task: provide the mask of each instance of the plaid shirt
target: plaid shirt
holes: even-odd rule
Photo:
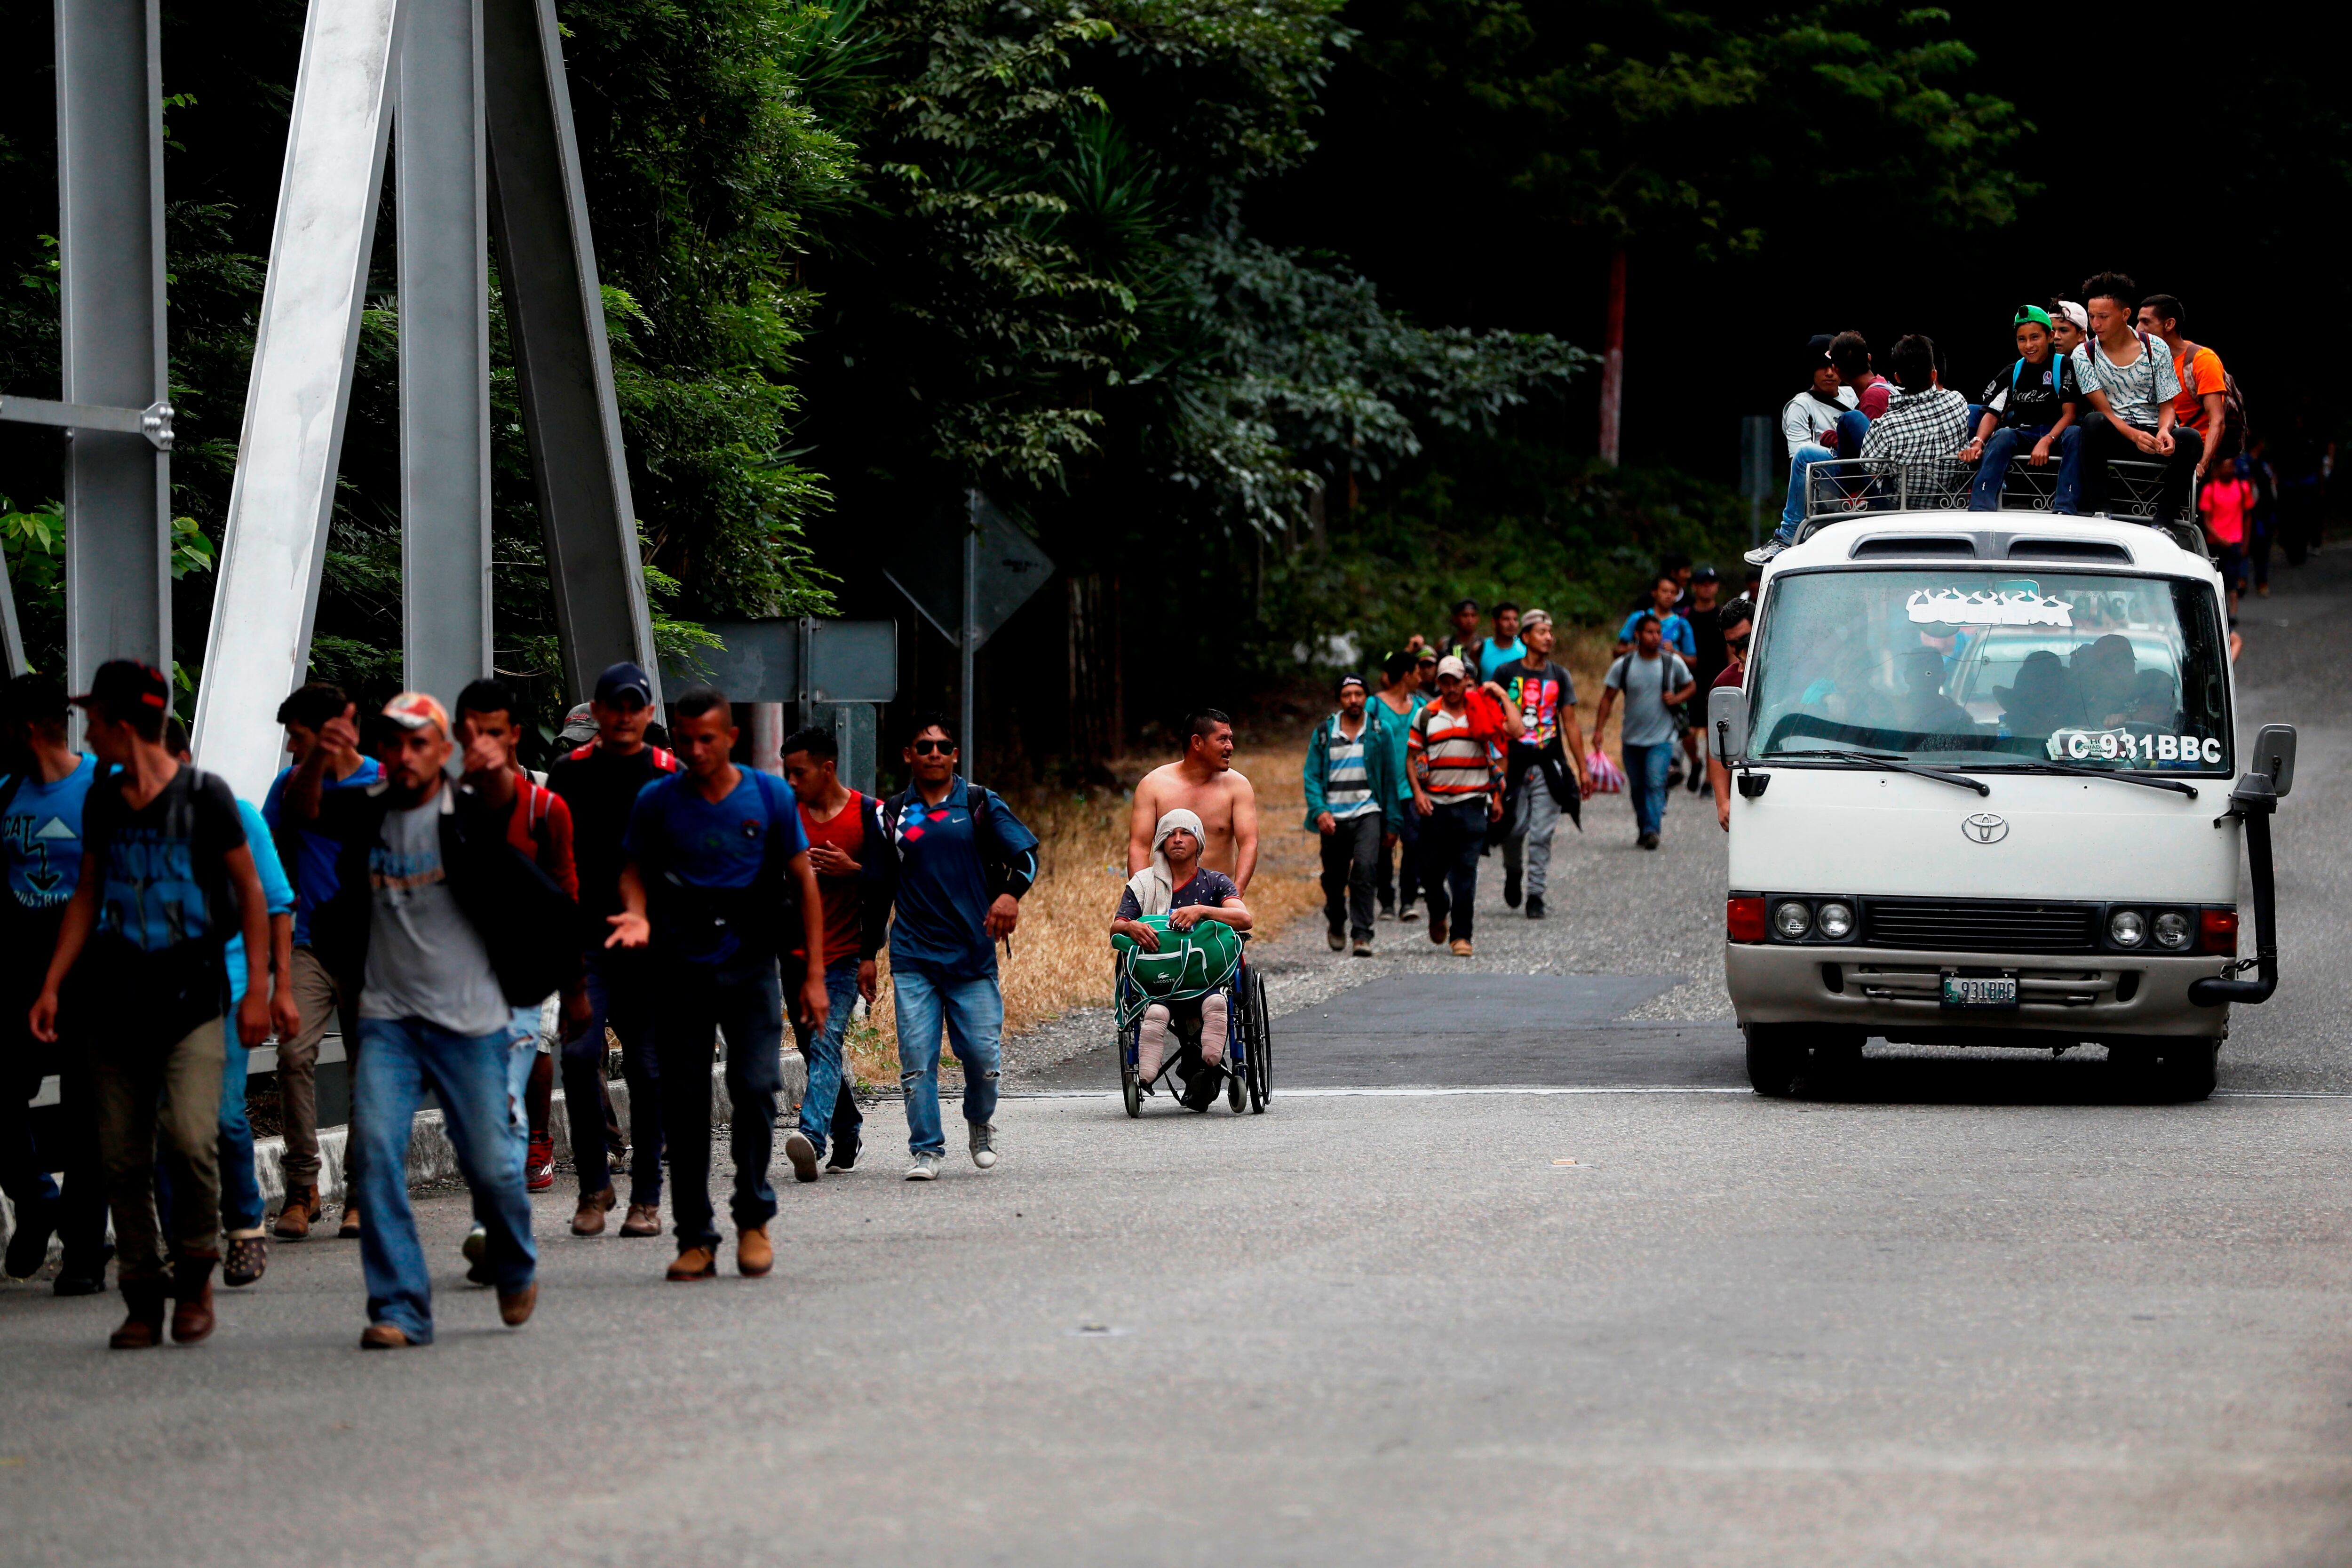
[[[1959,470],[1956,454],[1966,439],[1967,403],[1958,392],[1933,388],[1919,392],[1894,392],[1885,414],[1872,423],[1860,452],[1863,458],[1889,458],[1900,464],[1912,489],[1953,489]]]

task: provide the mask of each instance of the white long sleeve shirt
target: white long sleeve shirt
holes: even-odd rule
[[[1824,433],[1832,430],[1841,414],[1856,406],[1858,398],[1851,388],[1841,386],[1837,394],[1837,405],[1822,403],[1810,389],[1790,399],[1782,411],[1781,425],[1788,457],[1793,458],[1801,447],[1807,445],[1830,446],[1834,444],[1821,439]]]

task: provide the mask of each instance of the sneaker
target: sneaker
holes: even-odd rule
[[[1643,849],[1654,851],[1659,847],[1660,842],[1659,835],[1654,832],[1643,832],[1637,837],[1637,845]]]
[[[812,1140],[796,1126],[787,1135],[783,1143],[783,1152],[793,1166],[796,1181],[803,1183],[814,1183],[820,1179],[817,1152]]]
[[[1419,918],[1419,910],[1417,901],[1408,900],[1398,907],[1395,917],[1400,923],[1411,924]]]
[[[528,1147],[526,1163],[526,1185],[528,1191],[536,1193],[551,1189],[555,1183],[554,1160],[551,1133],[538,1132],[530,1135]]]
[[[974,1165],[982,1170],[992,1169],[996,1163],[998,1156],[993,1145],[993,1125],[986,1122],[970,1123],[970,1151]]]
[[[1394,919],[1396,914],[1396,910],[1393,900],[1382,900],[1379,906],[1379,919],[1386,920]]]
[[[1454,956],[1466,958],[1475,955],[1472,942],[1466,939],[1454,939],[1450,945],[1450,952]]]
[[[469,1264],[478,1264],[487,1254],[487,1226],[478,1221],[473,1226],[461,1245],[461,1254]]]
[[[53,1283],[53,1293],[59,1297],[79,1297],[102,1293],[107,1289],[106,1267],[116,1252],[113,1244],[108,1242],[100,1244],[94,1256],[84,1258],[68,1254],[61,1265],[59,1272]]]
[[[59,1205],[56,1200],[21,1205],[16,1211],[16,1226],[9,1237],[1,1268],[11,1280],[27,1280],[46,1264],[50,1237],[54,1234]]]
[[[1520,907],[1522,895],[1522,881],[1521,873],[1517,868],[1507,868],[1506,871],[1503,896],[1507,907],[1515,909]]]
[[[1335,952],[1344,951],[1347,945],[1347,937],[1342,926],[1335,924],[1328,927],[1327,932],[1327,941],[1329,950]]]
[[[854,1132],[837,1139],[825,1166],[825,1172],[833,1173],[849,1173],[855,1170],[860,1148],[860,1138]]]
[[[1526,918],[1531,921],[1540,921],[1546,919],[1546,909],[1542,895],[1530,895],[1526,901],[1525,910]]]
[[[1759,548],[1745,552],[1743,558],[1748,565],[1760,567],[1766,564],[1790,546],[1776,535]]]
[[[1445,915],[1433,912],[1428,918],[1428,937],[1433,944],[1443,945],[1446,940],[1447,920]]]
[[[1353,942],[1353,956],[1360,958],[1369,958],[1375,955],[1372,941],[1367,938],[1359,938]]]
[[[914,1154],[903,1176],[906,1181],[931,1181],[937,1178],[942,1157],[940,1153],[926,1152]]]

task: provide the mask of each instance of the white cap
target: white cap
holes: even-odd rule
[[[1460,657],[1449,656],[1438,661],[1437,676],[1441,679],[1448,675],[1465,679],[1467,675],[1466,668]]]

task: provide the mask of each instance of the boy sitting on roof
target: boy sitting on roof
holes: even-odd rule
[[[2087,400],[2072,364],[2054,353],[2053,319],[2042,308],[2027,304],[2019,310],[2012,323],[2020,358],[1988,384],[1975,437],[1958,454],[1961,460],[1980,463],[1969,501],[1970,511],[1997,511],[2009,467],[2021,447],[2031,467],[2046,468],[2054,448],[2061,465],[2052,510],[2060,514],[2074,515],[2079,493],[2082,432],[2078,420]]]

